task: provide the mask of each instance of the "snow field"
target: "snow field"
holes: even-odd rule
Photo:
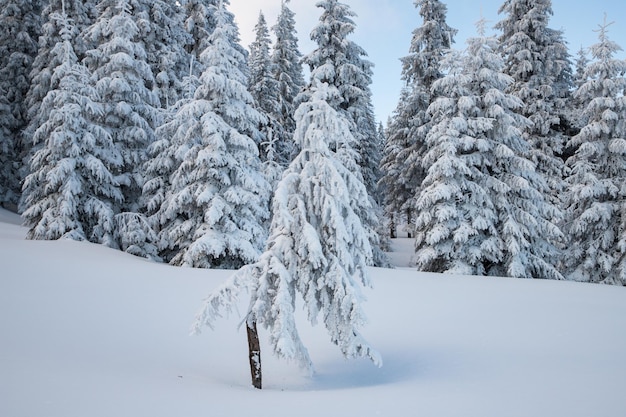
[[[204,297],[232,272],[173,267],[154,263],[94,244],[65,241],[26,241],[18,218],[0,209],[0,370],[0,415],[9,417],[188,416],[311,416],[330,415],[357,416],[547,416],[551,417],[626,416],[626,354],[626,289],[622,287],[539,280],[450,276],[418,273],[409,269],[370,269],[374,286],[364,307],[370,321],[362,333],[383,356],[384,366],[378,369],[367,360],[344,360],[321,326],[311,328],[303,317],[297,317],[301,333],[317,371],[311,378],[294,365],[274,358],[261,331],[264,372],[264,391],[250,388],[245,332],[237,329],[241,318],[235,315],[218,322],[214,332],[207,328],[200,336],[189,336],[190,327]],[[412,248],[410,240],[394,242],[397,250]]]

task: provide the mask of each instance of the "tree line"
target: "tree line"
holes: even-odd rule
[[[356,26],[350,6],[333,0],[319,1],[322,15],[310,35],[318,47],[304,57],[299,51],[294,14],[284,0],[276,24],[270,28],[261,12],[249,50],[241,46],[234,16],[227,10],[228,0],[188,0],[177,2],[137,0],[5,0],[0,15],[3,30],[0,40],[0,203],[21,213],[32,239],[66,238],[91,241],[170,264],[211,268],[235,268],[257,261],[270,235],[278,184],[303,150],[297,139],[297,108],[324,100],[347,126],[351,139],[346,140],[340,123],[333,127],[325,140],[334,159],[354,169],[367,192],[367,209],[355,207],[372,249],[371,265],[389,265],[383,252],[401,224],[415,240],[415,265],[423,271],[561,279],[626,285],[624,179],[626,63],[614,57],[621,48],[609,39],[609,21],[598,26],[598,43],[571,58],[563,32],[549,27],[552,8],[550,0],[506,0],[499,9],[503,19],[495,24],[498,35],[486,36],[484,20],[462,50],[454,47],[455,30],[446,23],[447,5],[437,0],[415,0],[422,23],[413,32],[408,55],[401,59],[404,85],[397,107],[384,128],[375,121],[370,88],[373,68],[364,49],[349,39]],[[305,80],[302,66],[309,67],[310,78]]]
[[[249,51],[241,46],[233,14],[227,10],[228,0],[191,0],[179,2],[136,0],[77,1],[73,0],[6,1],[0,20],[7,29],[0,40],[2,50],[2,159],[0,196],[3,206],[18,209],[29,229],[28,238],[87,240],[174,265],[210,268],[236,268],[256,260],[267,239],[270,222],[272,193],[284,171],[300,151],[294,138],[296,107],[311,100],[319,83],[333,87],[327,99],[348,123],[354,141],[330,140],[331,152],[356,162],[359,178],[373,190],[376,186],[375,157],[371,156],[379,147],[368,142],[380,140],[371,102],[371,63],[365,59],[366,52],[348,38],[355,28],[350,8],[333,0],[319,3],[324,12],[311,36],[320,46],[305,57],[299,52],[294,14],[284,1],[277,22],[272,28],[274,43],[262,12],[255,30],[257,36]],[[360,210],[374,251],[373,263],[387,264],[376,229],[376,201],[369,192],[367,200],[375,210]],[[330,68],[331,62],[335,69],[305,82],[302,66]],[[327,36],[334,21],[341,23],[343,33]]]
[[[608,38],[610,23],[605,20],[597,29],[598,41],[587,50],[581,48],[573,66],[562,31],[551,29],[548,23],[553,12],[550,0],[506,0],[498,9],[503,18],[494,25],[498,35],[485,36],[485,21],[477,22],[477,35],[469,40],[463,51],[452,47],[457,31],[446,23],[447,5],[437,0],[417,0],[415,4],[424,22],[413,33],[408,56],[402,58],[405,88],[386,130],[386,141],[382,160],[384,204],[395,234],[396,224],[406,224],[409,235],[415,237],[415,262],[419,270],[467,274],[560,279],[626,285],[625,171],[626,119],[626,62],[614,56],[622,49]]]

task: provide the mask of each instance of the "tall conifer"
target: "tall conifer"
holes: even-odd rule
[[[438,0],[414,0],[422,19],[422,25],[414,30],[408,55],[402,58],[402,76],[405,86],[391,121],[388,126],[387,141],[382,158],[383,177],[379,183],[386,192],[385,203],[387,212],[393,217],[401,209],[404,213],[403,219],[411,236],[416,194],[426,174],[421,161],[424,155],[425,137],[429,129],[428,107],[434,100],[432,89],[432,84],[443,76],[440,68],[441,60],[453,43],[457,30],[450,27],[446,22],[447,6]]]
[[[450,67],[449,74],[432,84],[437,98],[427,110],[432,118],[432,126],[426,137],[427,151],[422,162],[427,174],[417,201],[418,216],[416,222],[416,260],[419,268],[426,271],[533,278],[563,278],[555,267],[559,259],[555,243],[562,237],[559,228],[551,222],[554,210],[546,198],[547,184],[528,158],[530,146],[522,134],[522,128],[530,122],[518,113],[522,106],[522,101],[505,91],[514,80],[503,73],[503,62],[498,53],[498,41],[492,37],[484,37],[484,20],[479,27],[482,37],[469,39],[467,52],[463,54],[450,53],[446,59]]]
[[[1,3],[0,14],[0,91],[2,95],[0,106],[0,205],[17,210],[17,206],[21,193],[21,172],[26,145],[21,133],[27,124],[27,107],[25,101],[31,82],[30,74],[38,49],[38,37],[41,32],[41,10],[43,6],[43,0],[6,0]]]
[[[498,11],[506,16],[496,26],[502,33],[499,38],[501,42],[501,49],[505,59],[505,73],[513,77],[514,83],[509,87],[509,91],[525,103],[521,113],[533,123],[524,128],[524,135],[531,145],[532,159],[537,166],[538,172],[545,176],[550,185],[550,198],[554,205],[559,207],[559,198],[564,188],[565,165],[562,158],[569,128],[571,123],[565,110],[568,106],[572,84],[569,56],[562,32],[549,28],[549,21],[552,13],[552,0],[506,0]],[[554,221],[560,221],[559,211]]]
[[[33,144],[37,146],[30,165],[31,172],[26,178],[24,188],[24,221],[29,228],[28,237],[34,239],[51,239],[66,238],[106,243],[114,240],[114,207],[122,201],[122,195],[111,171],[122,163],[122,158],[111,140],[109,133],[96,122],[103,113],[103,108],[87,69],[79,62],[72,46],[77,34],[66,15],[54,12],[49,17],[53,24],[60,29],[60,38],[49,54],[51,61],[58,63],[50,77],[50,85],[56,86],[47,93],[40,106],[43,117],[33,136]]]
[[[247,90],[248,78],[240,69],[245,64],[245,56],[232,45],[238,42],[238,31],[223,6],[216,10],[216,26],[208,40],[206,50],[199,56],[204,69],[193,98],[183,103],[174,118],[159,130],[160,139],[170,137],[169,142],[161,142],[172,166],[163,173],[169,175],[169,189],[165,190],[160,207],[152,207],[155,211],[150,218],[160,234],[160,251],[165,260],[176,265],[209,268],[232,268],[256,261],[266,237],[263,225],[268,216],[269,185],[260,173],[260,162],[257,145],[260,135],[258,128],[264,121],[264,117],[255,108],[253,98]]]
[[[599,41],[589,49],[593,60],[587,67],[582,78],[584,82],[574,94],[576,101],[585,104],[581,119],[582,125],[580,133],[570,139],[570,148],[577,150],[567,162],[572,171],[567,179],[568,190],[565,201],[567,210],[565,228],[570,245],[566,260],[568,277],[575,280],[626,285],[626,190],[623,182],[626,177],[626,99],[623,94],[626,89],[626,61],[615,58],[615,54],[623,48],[608,38],[609,23],[605,20],[598,30]]]

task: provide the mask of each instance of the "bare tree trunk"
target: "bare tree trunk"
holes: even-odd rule
[[[397,237],[396,230],[395,213],[391,213],[390,217],[390,221],[389,225],[390,229],[390,238],[392,238],[393,239]]]
[[[255,388],[262,389],[261,355],[259,339],[257,330],[256,321],[246,323],[249,352],[249,360],[251,372],[252,384]]]

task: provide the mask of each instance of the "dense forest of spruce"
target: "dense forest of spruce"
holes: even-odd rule
[[[599,24],[597,43],[571,56],[563,32],[550,28],[551,0],[504,0],[494,36],[486,36],[485,21],[477,23],[477,35],[459,47],[454,42],[457,31],[446,23],[446,3],[435,0],[414,0],[421,22],[413,32],[408,55],[401,57],[404,86],[396,109],[384,128],[375,120],[371,89],[373,66],[363,48],[349,39],[357,26],[351,7],[336,0],[320,0],[320,19],[309,35],[318,47],[304,56],[299,50],[294,14],[284,0],[277,21],[270,27],[261,12],[255,30],[256,40],[244,49],[228,0],[0,0],[0,201],[0,205],[21,213],[31,239],[82,239],[174,265],[208,268],[235,268],[287,256],[302,269],[312,268],[330,253],[357,276],[361,264],[387,266],[388,239],[402,232],[415,239],[415,266],[424,271],[480,275],[559,279],[626,285],[626,61],[614,57],[622,48],[608,37],[610,22]]]

